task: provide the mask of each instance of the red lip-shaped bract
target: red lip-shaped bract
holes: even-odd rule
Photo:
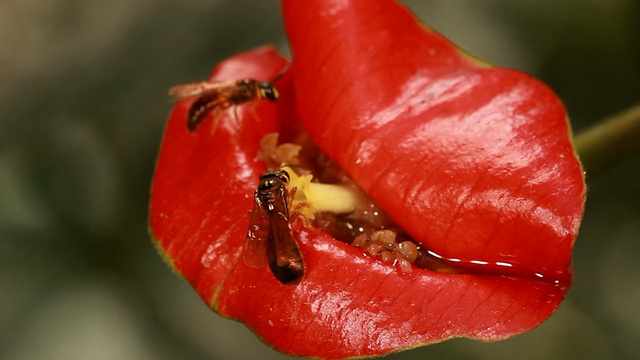
[[[531,329],[549,317],[563,299],[570,282],[571,250],[583,211],[584,187],[581,168],[572,148],[564,109],[554,94],[537,80],[516,71],[487,67],[464,54],[444,38],[421,25],[406,9],[392,1],[284,0],[283,11],[293,55],[291,69],[277,82],[282,100],[241,106],[220,114],[220,124],[214,132],[209,118],[193,134],[185,126],[189,99],[177,104],[169,119],[153,183],[150,223],[157,245],[175,269],[191,283],[203,299],[222,315],[243,321],[274,348],[294,355],[333,358],[376,355],[462,336],[494,341]],[[339,164],[417,243],[439,255],[467,265],[469,272],[447,274],[417,268],[409,275],[400,274],[393,265],[363,255],[362,250],[335,240],[321,230],[296,226],[294,231],[305,265],[305,275],[298,286],[280,284],[267,269],[248,268],[241,255],[254,189],[265,165],[255,159],[261,137],[270,132],[290,133],[301,124],[321,149]],[[270,48],[261,48],[232,57],[214,69],[213,80],[247,78],[272,80],[288,62]]]

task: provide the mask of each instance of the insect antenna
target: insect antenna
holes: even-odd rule
[[[280,79],[289,68],[290,68],[291,64],[292,63],[287,63],[273,79],[272,82],[274,82]]]

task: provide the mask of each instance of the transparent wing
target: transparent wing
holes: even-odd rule
[[[275,196],[274,201],[269,205],[272,205],[271,211],[266,212],[270,226],[271,236],[267,248],[267,258],[269,262],[269,266],[276,278],[284,284],[295,284],[299,283],[304,273],[304,267],[302,258],[292,233],[288,207],[288,196],[286,188],[284,185],[279,190],[281,196]]]
[[[173,97],[176,100],[180,100],[186,98],[204,95],[213,95],[220,94],[222,95],[230,91],[236,87],[236,82],[234,81],[213,82],[209,81],[205,81],[201,82],[196,82],[177,85],[173,87],[169,90],[169,95]]]
[[[243,257],[245,262],[249,267],[256,268],[261,268],[266,266],[267,262],[267,258],[266,249],[268,236],[271,231],[271,225],[267,216],[257,200],[256,200],[250,213],[250,220],[243,247]]]

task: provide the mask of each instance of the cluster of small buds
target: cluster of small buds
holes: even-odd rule
[[[403,274],[408,274],[412,272],[412,265],[418,257],[418,248],[416,244],[410,241],[403,241],[398,243],[396,240],[396,233],[391,230],[377,230],[370,234],[362,233],[355,238],[352,245],[363,249],[368,254],[372,256],[379,256],[384,262],[393,262]]]

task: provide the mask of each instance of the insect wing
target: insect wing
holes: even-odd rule
[[[255,199],[253,207],[250,213],[250,220],[243,247],[243,259],[248,266],[254,268],[262,268],[266,266],[267,262],[267,258],[266,249],[268,238],[271,232],[271,225],[265,211],[261,206],[259,200]]]
[[[196,82],[177,85],[173,87],[169,90],[169,95],[173,97],[176,100],[180,100],[186,98],[204,95],[222,96],[231,91],[236,87],[235,81],[214,82],[206,81],[201,82]]]
[[[302,277],[304,272],[304,267],[300,253],[292,234],[290,226],[290,220],[286,212],[278,212],[273,214],[272,218],[270,219],[272,224],[271,229],[273,231],[272,242],[267,250],[270,268],[277,279],[284,284],[289,284],[293,285],[298,283]]]
[[[283,186],[274,191],[279,195],[272,198],[270,203],[271,207],[270,211],[265,211],[270,227],[271,234],[268,234],[267,249],[267,256],[270,268],[277,279],[284,284],[288,284],[293,285],[299,283],[304,273],[304,267],[300,253],[292,233],[288,207],[288,193],[285,187]]]

